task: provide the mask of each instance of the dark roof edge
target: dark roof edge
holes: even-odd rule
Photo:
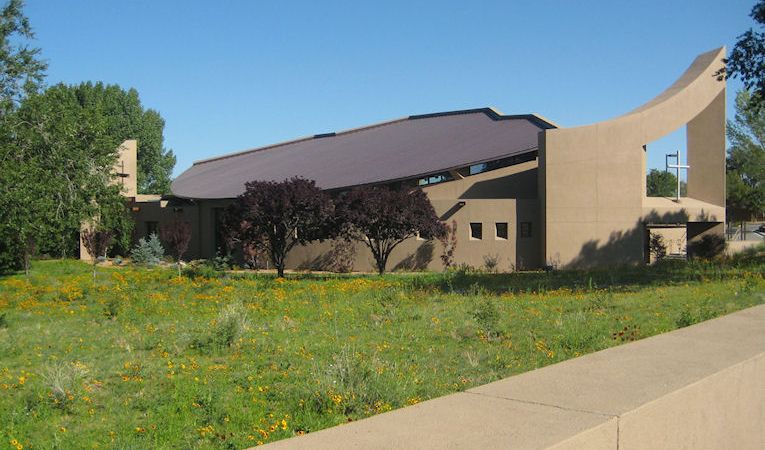
[[[524,119],[529,121],[541,128],[545,129],[558,128],[558,125],[536,113],[525,114],[509,115],[503,114],[491,107],[478,108],[442,112],[408,116],[408,119],[412,120],[464,114],[483,113],[494,120],[515,120]]]
[[[552,122],[537,114],[505,115],[490,107],[467,109],[410,116],[381,122],[373,124],[341,131],[313,135],[256,148],[235,152],[214,157],[195,161],[192,165],[197,165],[243,155],[272,149],[309,140],[346,135],[357,132],[380,127],[404,121],[455,115],[468,114],[483,113],[493,120],[526,120],[543,129],[559,128]]]

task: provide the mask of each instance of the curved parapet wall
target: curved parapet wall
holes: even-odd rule
[[[551,129],[540,132],[539,152],[540,164],[539,188],[542,216],[542,252],[547,264],[564,267],[591,266],[642,262],[644,246],[644,221],[661,222],[689,221],[688,214],[682,210],[659,214],[644,210],[645,188],[646,145],[686,125],[688,161],[691,168],[688,175],[688,196],[709,206],[705,212],[714,211],[705,221],[714,224],[724,222],[725,189],[725,82],[717,79],[716,72],[724,65],[725,49],[721,48],[700,55],[674,84],[655,98],[637,109],[613,119],[580,127]]]

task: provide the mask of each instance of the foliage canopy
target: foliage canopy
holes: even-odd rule
[[[443,237],[446,233],[446,227],[439,219],[426,195],[421,189],[409,190],[393,190],[383,186],[355,188],[338,199],[337,217],[346,238],[363,241],[371,251],[380,274],[385,272],[388,259],[394,248],[406,239],[419,235],[423,240]]]
[[[752,216],[765,216],[765,109],[752,105],[752,95],[747,91],[742,91],[737,94],[735,106],[736,112],[734,120],[728,122],[727,134],[730,144],[727,161],[727,202],[734,215],[739,215],[748,220]]]
[[[727,76],[740,77],[747,89],[757,94],[757,104],[761,106],[761,99],[765,99],[765,33],[751,29],[740,35],[727,61],[726,70]],[[765,0],[759,0],[752,8],[750,15],[761,28],[765,27]]]
[[[137,155],[138,163],[138,192],[144,194],[164,194],[170,192],[171,173],[176,161],[176,157],[171,150],[164,148],[164,139],[163,134],[165,122],[158,112],[152,109],[143,109],[138,92],[133,88],[126,90],[117,85],[107,85],[100,82],[96,83],[87,82],[71,86],[59,85],[61,89],[72,90],[79,100],[82,108],[91,109],[98,113],[104,119],[104,132],[118,142],[130,139],[137,139],[138,143]]]
[[[284,276],[285,259],[289,251],[297,244],[303,245],[314,240],[322,241],[332,235],[334,205],[330,197],[315,185],[315,181],[296,177],[281,182],[267,181],[254,181],[246,183],[246,189],[227,210],[224,227],[230,247],[237,243],[250,248],[258,248],[267,252],[280,277]]]
[[[650,197],[675,197],[677,193],[677,179],[676,175],[670,172],[656,169],[651,169],[647,175],[647,191],[646,195]],[[684,196],[687,189],[686,182],[681,180],[680,189],[680,195]]]

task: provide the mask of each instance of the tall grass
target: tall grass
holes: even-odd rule
[[[411,404],[591,352],[632,341],[765,302],[764,259],[756,253],[720,262],[697,262],[605,271],[499,274],[458,271],[442,274],[368,276],[302,275],[282,280],[266,275],[189,273],[179,279],[172,269],[103,268],[102,282],[93,288],[86,264],[69,261],[36,262],[29,278],[14,276],[0,279],[0,442],[16,441],[28,448],[244,448],[317,430]]]

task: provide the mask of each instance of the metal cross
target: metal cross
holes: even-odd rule
[[[677,186],[676,197],[675,201],[679,203],[680,197],[680,188],[681,184],[680,175],[680,169],[688,170],[691,167],[688,165],[684,165],[680,164],[680,149],[676,153],[672,153],[665,155],[665,159],[666,171],[669,171],[669,169],[676,169]],[[670,164],[669,161],[671,158],[675,158],[676,164]]]

